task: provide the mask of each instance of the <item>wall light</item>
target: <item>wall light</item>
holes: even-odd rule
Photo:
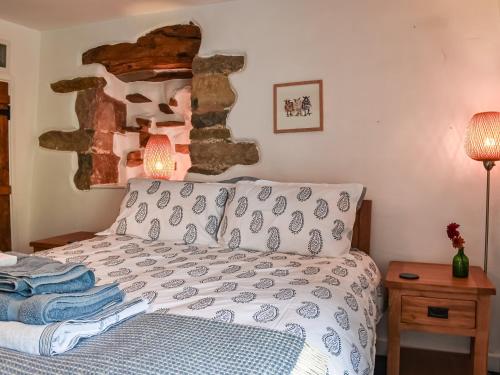
[[[147,143],[144,153],[144,169],[147,177],[161,179],[169,179],[175,169],[175,162],[172,157],[170,140],[167,135],[151,135]]]

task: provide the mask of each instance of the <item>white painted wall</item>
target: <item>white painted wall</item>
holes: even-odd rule
[[[73,108],[76,94],[54,94],[49,87],[50,82],[83,74],[93,67],[79,67],[81,53],[100,44],[133,40],[146,31],[159,26],[193,20],[201,25],[203,31],[202,56],[218,52],[244,52],[248,58],[244,71],[231,77],[239,99],[229,117],[229,125],[237,138],[258,140],[262,161],[252,167],[237,167],[216,178],[249,175],[288,181],[338,182],[357,181],[368,186],[368,197],[374,201],[373,224],[373,257],[384,271],[390,260],[409,260],[450,263],[453,253],[444,228],[451,221],[461,223],[467,251],[473,265],[482,265],[485,172],[480,163],[468,159],[462,147],[466,123],[475,112],[500,109],[500,27],[499,4],[497,0],[370,1],[318,0],[245,0],[182,11],[128,18],[42,34],[39,103],[37,134],[53,129],[73,129],[78,126]],[[35,150],[32,208],[33,222],[31,234],[33,238],[75,230],[94,230],[106,227],[117,213],[122,191],[111,190],[76,191],[71,181],[76,168],[76,155],[39,149],[33,140],[23,151]],[[324,79],[325,132],[274,135],[272,131],[272,83]],[[500,172],[499,167],[492,172],[490,277],[500,288]],[[411,336],[404,339],[405,344],[464,350],[467,341],[454,339],[439,340],[434,336]],[[493,318],[490,350],[493,359],[500,359],[500,322]],[[500,315],[500,297],[495,297],[493,316]],[[381,328],[380,336],[382,343],[386,332]]]
[[[34,144],[37,135],[36,124],[39,68],[40,32],[21,26],[0,19],[0,40],[8,42],[8,70],[0,69],[0,81],[5,81],[9,83],[9,93],[11,97],[12,114],[9,126],[10,150],[10,174],[12,190],[11,204],[12,236],[13,248],[23,250],[30,240],[31,196],[33,181],[33,166]]]

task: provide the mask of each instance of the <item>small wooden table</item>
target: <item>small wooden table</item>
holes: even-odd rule
[[[474,375],[487,375],[487,368],[490,312],[490,296],[496,294],[496,289],[480,267],[470,267],[468,278],[452,278],[452,270],[450,265],[404,262],[391,262],[385,280],[385,285],[389,290],[389,329],[387,371],[388,375],[399,375],[400,361],[400,331],[416,331],[434,333],[438,333],[471,337],[471,351]],[[399,273],[412,273],[420,275],[418,280],[406,280],[399,277]]]
[[[33,247],[34,252],[46,250],[51,249],[57,247],[64,246],[71,243],[86,240],[95,237],[95,233],[89,232],[79,231],[81,232],[75,232],[53,237],[48,238],[40,240],[30,242],[29,246]]]

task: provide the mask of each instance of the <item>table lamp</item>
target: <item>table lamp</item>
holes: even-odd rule
[[[487,173],[486,198],[485,233],[485,239],[484,270],[487,274],[488,258],[489,213],[490,179],[490,171],[495,165],[495,161],[500,160],[500,112],[482,112],[474,115],[471,120],[467,130],[465,142],[465,149],[468,156],[473,159],[478,161],[482,161]]]

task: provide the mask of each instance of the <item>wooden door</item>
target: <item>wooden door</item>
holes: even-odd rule
[[[11,234],[10,211],[10,200],[11,188],[9,184],[9,138],[8,134],[9,108],[10,99],[8,93],[8,84],[5,82],[0,82],[0,251],[11,251]]]

